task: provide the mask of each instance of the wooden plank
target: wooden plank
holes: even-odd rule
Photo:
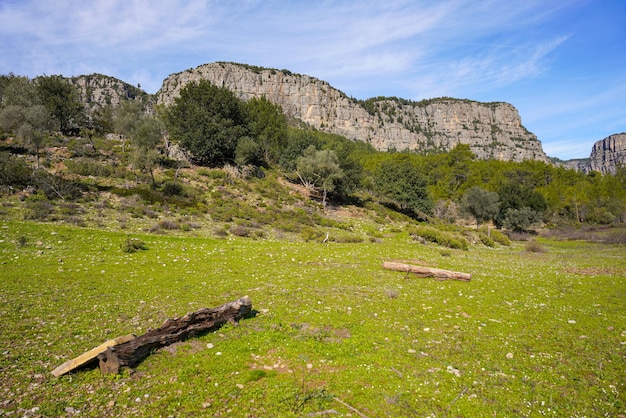
[[[439,279],[452,279],[464,281],[470,281],[472,276],[468,273],[459,272],[441,269],[427,267],[403,263],[391,261],[383,261],[383,268],[395,271],[407,272],[416,274],[422,277],[433,277]]]
[[[53,370],[52,373],[55,377],[58,377],[95,360],[98,354],[105,352],[110,347],[116,346],[116,345],[128,342],[134,339],[136,335],[130,334],[112,339],[84,353],[79,356],[64,363]]]

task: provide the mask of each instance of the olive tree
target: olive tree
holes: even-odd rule
[[[305,150],[302,156],[297,159],[296,164],[296,172],[302,183],[306,187],[310,189],[321,189],[322,195],[322,203],[325,208],[328,191],[331,192],[335,189],[336,182],[343,177],[344,173],[339,164],[338,158],[335,152],[331,150],[317,150],[312,146]]]
[[[460,206],[462,211],[474,217],[476,221],[477,227],[483,222],[494,219],[498,214],[500,209],[499,202],[499,197],[497,193],[486,190],[478,186],[473,186],[464,193],[461,199],[461,204]]]

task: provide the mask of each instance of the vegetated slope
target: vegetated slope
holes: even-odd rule
[[[244,100],[264,96],[269,100],[281,105],[288,116],[301,120],[316,129],[371,143],[377,150],[449,151],[458,143],[469,144],[473,152],[481,159],[494,159],[520,161],[529,159],[548,161],[537,137],[523,127],[517,110],[508,103],[486,103],[448,98],[434,99],[416,102],[395,98],[375,98],[360,102],[350,98],[324,81],[305,75],[294,74],[288,71],[262,68],[239,64],[218,62],[201,66],[171,75],[163,81],[163,85],[157,94],[157,103],[172,104],[182,88],[189,83],[205,79],[218,86],[227,88]]]

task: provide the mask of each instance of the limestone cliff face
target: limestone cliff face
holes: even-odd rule
[[[77,87],[79,92],[79,98],[86,108],[88,115],[91,116],[94,111],[107,105],[118,106],[122,100],[140,99],[148,104],[151,100],[150,95],[139,88],[124,82],[116,78],[99,74],[92,74],[68,78],[69,83]]]
[[[598,171],[604,174],[610,173],[615,175],[618,165],[626,165],[626,133],[621,133],[619,134],[615,134],[596,142],[593,146],[590,157],[590,166],[591,170]]]
[[[459,143],[467,144],[479,158],[519,161],[528,159],[548,161],[537,137],[523,127],[517,110],[508,103],[485,103],[447,98],[415,102],[394,98],[371,99],[361,102],[352,99],[323,81],[309,76],[293,74],[285,70],[276,70],[229,63],[212,63],[171,75],[164,80],[162,87],[157,94],[157,103],[172,104],[184,86],[204,79],[218,86],[227,88],[244,100],[264,96],[269,100],[281,105],[286,114],[298,119],[319,130],[370,143],[378,150],[448,151]]]

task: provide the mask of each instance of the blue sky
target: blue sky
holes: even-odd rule
[[[519,109],[523,124],[540,138],[547,155],[564,159],[588,157],[594,142],[615,133],[626,132],[626,0],[447,0],[325,1],[221,0],[0,0],[0,72],[30,76],[60,74],[67,76],[98,73],[114,76],[154,94],[168,75],[211,62],[228,61],[288,70],[322,79],[348,95],[360,99],[378,96],[395,96],[415,100],[445,96],[483,101],[506,101]]]

